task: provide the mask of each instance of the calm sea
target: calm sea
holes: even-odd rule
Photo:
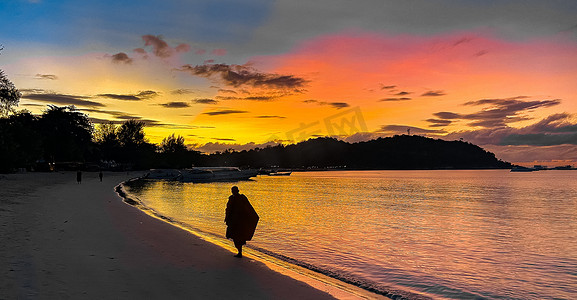
[[[247,196],[259,214],[260,220],[254,239],[248,245],[269,254],[367,288],[386,291],[392,287],[415,292],[436,298],[473,299],[575,299],[577,295],[577,171],[543,171],[528,173],[511,173],[506,170],[484,170],[480,171],[356,171],[302,172],[286,177],[261,176],[253,180],[234,183],[187,183],[146,180],[128,186],[127,190],[158,213],[210,235],[222,238],[225,232],[224,211],[231,185],[238,185],[241,192]]]

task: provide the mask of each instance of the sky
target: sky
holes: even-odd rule
[[[118,124],[131,119],[145,121],[147,138],[155,144],[173,133],[183,136],[190,147],[207,152],[228,149],[246,149],[281,143],[292,143],[319,136],[331,136],[350,142],[355,142],[401,134],[412,134],[448,140],[462,140],[481,146],[503,160],[525,165],[577,165],[577,0],[520,0],[516,1],[430,0],[391,1],[387,0],[278,0],[142,0],[138,1],[4,0],[0,3],[0,44],[5,48],[0,54],[0,67],[23,94],[18,108],[40,113],[49,105],[72,105],[89,116],[94,124],[111,121]]]

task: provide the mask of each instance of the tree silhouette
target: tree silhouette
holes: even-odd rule
[[[150,166],[154,166],[156,159],[156,146],[147,142],[144,131],[145,123],[141,121],[134,120],[130,120],[123,123],[118,129],[116,133],[121,148],[116,158],[121,162],[125,163],[127,167],[139,169],[146,168]]]
[[[40,131],[43,136],[43,144],[46,161],[83,161],[85,156],[90,149],[93,129],[92,125],[85,114],[76,111],[75,106],[68,106],[60,107],[53,105],[49,105],[49,108],[43,114],[40,119]]]
[[[176,136],[173,132],[173,134],[163,139],[161,143],[159,148],[162,159],[163,157],[163,162],[162,166],[166,167],[175,168],[180,168],[191,167],[194,161],[200,154],[193,151],[188,151],[186,145],[184,144],[185,140],[182,136]]]
[[[99,124],[95,129],[94,132],[93,140],[97,147],[97,155],[100,159],[109,160],[117,160],[117,154],[120,150],[120,143],[118,137],[118,126],[117,126],[111,122]]]
[[[12,82],[8,79],[2,70],[0,70],[0,116],[5,116],[14,111],[14,106],[17,106],[21,96],[20,92],[16,88]]]
[[[173,153],[180,153],[188,151],[184,143],[184,139],[181,135],[177,136],[176,137],[174,133],[173,134],[163,139],[160,145],[160,149],[161,153],[166,153],[164,154]]]
[[[121,146],[126,147],[135,147],[146,143],[144,130],[145,124],[144,122],[135,120],[129,120],[121,125],[117,132],[117,136]]]
[[[12,115],[8,118],[12,133],[12,142],[17,155],[13,162],[17,167],[25,167],[29,169],[33,166],[36,161],[42,158],[42,137],[39,131],[39,118],[31,114],[29,111],[23,110]]]

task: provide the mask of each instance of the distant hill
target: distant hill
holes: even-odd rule
[[[480,169],[511,168],[511,164],[497,159],[494,154],[470,143],[459,141],[447,141],[418,136],[400,135],[392,137],[380,138],[370,141],[355,143],[349,143],[332,138],[320,138],[312,139],[292,145],[282,145],[246,151],[228,151],[205,156],[200,160],[198,165],[211,166],[242,166],[254,168],[277,166],[283,168],[323,168],[339,166],[349,169]]]

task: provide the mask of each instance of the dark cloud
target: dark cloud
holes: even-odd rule
[[[37,104],[20,104],[20,106],[29,107],[45,107],[45,105]]]
[[[149,91],[142,91],[136,94],[99,94],[96,96],[103,97],[117,100],[130,101],[139,101],[149,99],[158,96],[158,92],[147,90]]]
[[[482,50],[478,52],[473,55],[479,57],[487,54],[490,52],[487,50]]]
[[[283,116],[271,115],[260,115],[262,116],[257,116],[254,118],[270,119],[276,118],[279,119],[283,119],[287,118]]]
[[[531,97],[527,96],[515,96],[517,97],[503,98],[483,99],[471,101],[466,102],[464,105],[469,106],[475,106],[489,104],[500,104],[502,105],[506,103],[512,103],[523,102],[519,100],[529,99]]]
[[[106,114],[120,120],[119,122],[123,122],[126,120],[130,120],[135,119],[133,120],[138,120],[142,119],[142,118],[138,116],[132,115],[126,112],[116,111],[105,110],[93,109],[80,109],[81,111],[86,112],[93,113]]]
[[[350,107],[351,106],[347,103],[343,102],[330,102],[320,101],[312,99],[308,99],[310,100],[304,100],[303,103],[314,103],[320,105],[326,105],[334,107],[332,108],[340,109],[348,107]]]
[[[55,75],[49,74],[36,74],[34,78],[36,79],[43,80],[56,80],[59,78]]]
[[[397,93],[394,95],[401,96],[408,95],[412,93],[410,92],[402,91]]]
[[[216,104],[220,103],[216,100],[212,99],[205,98],[207,99],[198,99],[192,100],[196,103],[201,104]]]
[[[225,109],[227,110],[221,110],[209,112],[203,113],[204,114],[211,116],[224,115],[233,114],[246,113],[249,111]]]
[[[343,102],[328,102],[330,103],[326,103],[326,105],[329,105],[333,107],[333,108],[340,109],[348,107],[350,107],[351,106],[347,103]]]
[[[394,89],[398,86],[394,85],[381,85],[381,89],[384,90],[390,89]]]
[[[573,145],[577,145],[577,122],[574,116],[566,113],[557,114],[551,115],[531,125],[520,128],[507,127],[493,128],[485,128],[477,130],[463,131],[449,134],[446,138],[461,138],[472,143],[480,145],[507,145],[518,146],[522,145],[539,146],[547,146],[568,144]]]
[[[172,94],[178,95],[189,94],[194,94],[195,92],[195,90],[189,89],[179,89],[169,92]]]
[[[442,119],[446,120],[457,119],[461,118],[461,115],[456,113],[450,112],[437,112],[439,113],[434,113],[434,115]]]
[[[427,119],[426,121],[433,124],[429,125],[429,127],[444,127],[449,125],[453,122],[449,120],[439,119]]]
[[[105,105],[101,103],[93,101],[86,99],[91,99],[91,97],[85,96],[73,95],[53,93],[47,92],[41,93],[27,93],[23,94],[22,99],[26,99],[62,105],[70,105],[90,107],[105,107]]]
[[[133,59],[129,57],[126,53],[122,52],[121,52],[111,56],[112,62],[117,63],[131,64],[133,61]]]
[[[224,84],[235,87],[246,85],[246,86],[270,88],[281,89],[293,89],[303,87],[307,81],[302,78],[296,77],[292,75],[283,75],[263,73],[245,65],[210,64],[196,65],[197,66],[187,65],[182,66],[179,70],[187,72],[193,75],[208,78],[216,76],[220,78]]]
[[[161,36],[147,35],[143,35],[142,38],[144,42],[145,47],[150,46],[152,47],[152,55],[163,59],[167,59],[172,57],[180,53],[184,53],[190,51],[190,46],[187,44],[180,44],[175,47],[171,47],[165,42]],[[113,63],[124,64],[133,64],[134,59],[130,57],[126,52],[121,52],[111,55],[105,55],[105,57],[110,58]],[[143,48],[137,48],[132,51],[136,54],[136,56],[142,59],[147,59],[150,57],[148,52]]]
[[[381,99],[378,101],[382,102],[397,101],[404,101],[411,100],[411,98],[407,97],[402,97],[398,98],[387,98]]]
[[[507,136],[502,139],[500,145],[519,145],[542,146],[546,146],[561,145],[566,144],[577,145],[577,133],[567,134],[558,134],[541,133],[537,134],[511,134]]]
[[[437,117],[444,120],[466,120],[471,121],[468,125],[490,128],[503,127],[507,124],[531,119],[523,113],[540,108],[552,107],[561,103],[560,99],[544,100],[521,100],[529,97],[525,96],[518,96],[518,97],[499,99],[484,99],[466,102],[464,105],[469,106],[488,106],[483,109],[475,113],[465,114],[461,114],[450,112],[440,112],[433,114]]]
[[[111,123],[116,125],[120,125],[124,123],[129,120],[135,120],[146,123],[145,124],[145,126],[152,127],[164,127],[167,125],[155,120],[145,119],[138,117],[129,118],[118,120],[101,119],[101,118],[90,117],[88,118],[92,123],[96,124],[100,124]]]
[[[229,138],[212,138],[213,140],[224,141],[236,141],[235,139]]]
[[[223,96],[216,96],[215,98],[219,99],[220,100],[241,100],[260,101],[272,101],[278,99],[278,96],[262,95],[260,96],[251,96],[243,97]]]
[[[548,116],[548,117],[532,125],[519,129],[514,129],[506,136],[501,140],[500,145],[522,145],[545,146],[568,144],[577,145],[577,122],[568,113],[561,113]]]
[[[237,92],[233,90],[227,89],[219,89],[218,92],[221,93],[228,93],[237,94]]]
[[[190,107],[190,104],[186,102],[181,102],[178,101],[174,102],[170,102],[162,104],[158,104],[166,108],[183,108]]]
[[[190,51],[190,46],[186,44],[180,44],[173,48],[168,45],[162,38],[161,36],[147,35],[143,35],[142,38],[146,46],[152,46],[152,53],[156,56],[162,58],[168,58],[175,55],[177,53],[181,53]]]
[[[439,90],[436,91],[428,91],[422,94],[421,96],[434,97],[439,96],[443,96],[447,94],[443,91]]]
[[[103,97],[117,100],[130,101],[138,101],[142,100],[135,95],[131,95],[113,94],[99,94],[96,96]]]
[[[158,93],[154,91],[148,90],[147,91],[143,91],[139,92],[136,96],[142,99],[146,99],[153,98],[159,95],[158,94]]]
[[[469,37],[464,37],[462,38],[461,38],[454,42],[453,45],[454,47],[459,45],[462,44],[468,43],[472,41],[473,39]]]
[[[116,119],[112,120],[92,117],[88,117],[90,121],[95,124],[112,123],[118,125],[122,124],[129,120],[136,120],[144,123],[146,127],[160,127],[168,129],[185,130],[191,129],[195,129],[197,127],[193,126],[176,124],[167,123],[163,123],[157,120],[140,118],[142,117],[130,116],[130,119],[127,115],[126,117],[121,117],[120,119]]]

